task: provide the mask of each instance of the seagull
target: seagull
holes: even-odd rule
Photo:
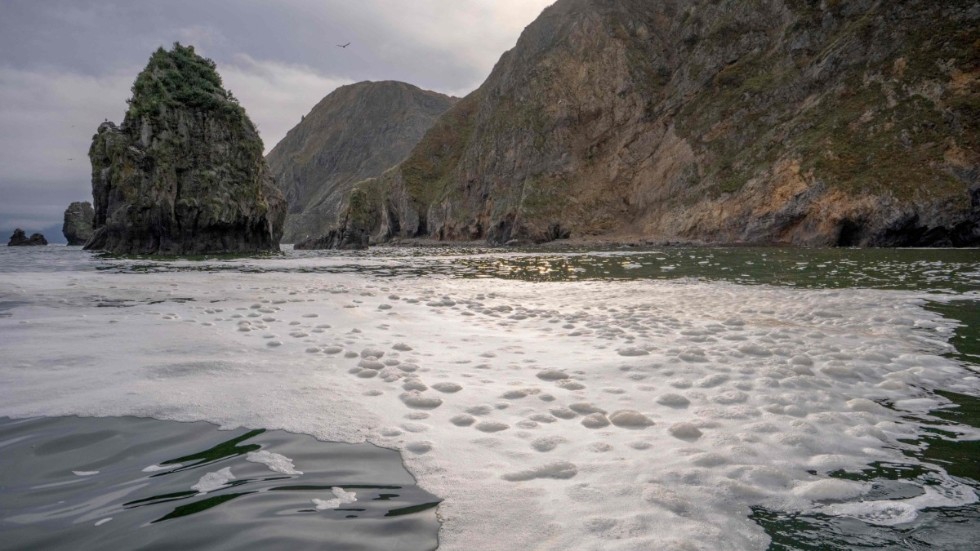
[[[352,43],[350,42],[347,43],[342,45],[339,45],[338,43],[337,47],[342,48],[346,48]]]

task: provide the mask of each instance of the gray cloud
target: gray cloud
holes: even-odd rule
[[[177,41],[194,45],[203,54],[215,60],[227,87],[235,93],[259,128],[268,151],[320,99],[339,85],[365,80],[399,80],[458,96],[477,88],[502,53],[513,46],[521,30],[554,0],[415,0],[409,3],[391,0],[208,0],[171,0],[156,2],[133,0],[4,0],[0,29],[0,161],[0,232],[19,225],[29,232],[60,224],[62,212],[70,201],[90,199],[90,167],[86,156],[93,132],[105,118],[120,123],[131,83],[154,49]],[[351,42],[349,49],[337,48],[335,44]]]

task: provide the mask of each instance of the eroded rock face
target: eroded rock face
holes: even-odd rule
[[[45,246],[49,244],[46,239],[41,233],[34,233],[29,238],[21,228],[16,228],[8,242],[8,246]]]
[[[278,251],[286,204],[263,159],[263,144],[254,126],[231,93],[225,90],[212,62],[196,55],[193,48],[175,44],[172,51],[158,50],[136,80],[130,105],[121,127],[109,122],[100,125],[89,152],[92,165],[95,234],[85,248],[106,250],[117,254],[163,254],[248,253]]]
[[[486,239],[493,243],[593,236],[724,243],[866,246],[967,245],[980,243],[980,69],[976,52],[980,15],[973,2],[816,2],[792,0],[759,3],[734,0],[559,0],[526,29],[515,48],[503,55],[484,85],[443,114],[405,161],[382,176],[356,185],[343,218],[348,232],[368,233],[373,241],[420,236],[451,240]]]
[[[69,246],[79,246],[84,245],[92,238],[93,233],[94,210],[90,202],[72,202],[64,213],[63,232]]]
[[[456,98],[418,88],[407,83],[387,81],[383,82],[363,82],[339,88],[320,101],[283,139],[267,156],[270,169],[287,200],[288,210],[283,237],[286,243],[314,242],[337,225],[345,203],[345,197],[356,182],[381,175],[383,171],[403,160],[440,115],[455,103]]]

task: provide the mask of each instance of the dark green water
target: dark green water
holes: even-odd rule
[[[810,551],[868,549],[894,550],[959,549],[976,549],[980,542],[980,502],[961,507],[926,509],[913,523],[895,526],[874,526],[852,518],[822,515],[791,514],[754,507],[752,519],[763,527],[772,539],[769,551],[803,550]],[[929,431],[933,434],[915,442],[919,451],[910,454],[922,464],[877,464],[861,472],[840,472],[835,475],[846,479],[874,482],[872,495],[879,499],[900,499],[915,496],[903,493],[902,481],[914,478],[929,478],[931,465],[939,467],[955,479],[980,492],[980,440],[953,439],[955,435],[945,430],[941,420]],[[962,362],[980,374],[980,301],[952,301],[928,304],[927,308],[961,323],[950,341],[957,350],[947,355]],[[948,391],[937,391],[956,405],[951,408],[934,411],[932,415],[951,424],[968,425],[980,430],[980,398]]]

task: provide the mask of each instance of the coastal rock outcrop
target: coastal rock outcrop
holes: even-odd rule
[[[62,231],[66,239],[69,246],[79,246],[84,245],[92,238],[93,233],[94,210],[90,202],[72,202],[65,211]]]
[[[958,246],[980,244],[980,14],[974,1],[908,2],[785,0],[746,2],[735,0],[558,0],[524,31],[515,48],[503,55],[484,84],[444,113],[405,160],[379,178],[360,183],[351,191],[342,219],[348,235],[370,234],[372,241],[421,236],[446,240],[543,241],[566,237],[829,246]]]
[[[366,233],[354,234],[349,233],[346,227],[330,229],[319,237],[309,238],[294,244],[294,250],[318,250],[329,249],[356,250],[368,248],[370,236]]]
[[[340,87],[321,100],[268,154],[267,159],[271,172],[286,197],[288,209],[282,241],[289,243],[313,243],[330,228],[337,226],[346,196],[356,182],[381,175],[383,171],[403,160],[440,115],[455,103],[455,98],[399,82],[364,82]]]
[[[172,50],[158,49],[135,81],[126,117],[120,127],[108,121],[100,125],[89,152],[92,168],[95,234],[85,247],[121,254],[166,254],[247,253],[278,251],[286,204],[263,159],[263,144],[255,127],[230,91],[225,90],[213,62],[197,55],[192,47],[175,44]]]
[[[8,246],[44,246],[49,244],[46,239],[41,233],[34,233],[29,238],[21,228],[16,228],[8,242]]]

